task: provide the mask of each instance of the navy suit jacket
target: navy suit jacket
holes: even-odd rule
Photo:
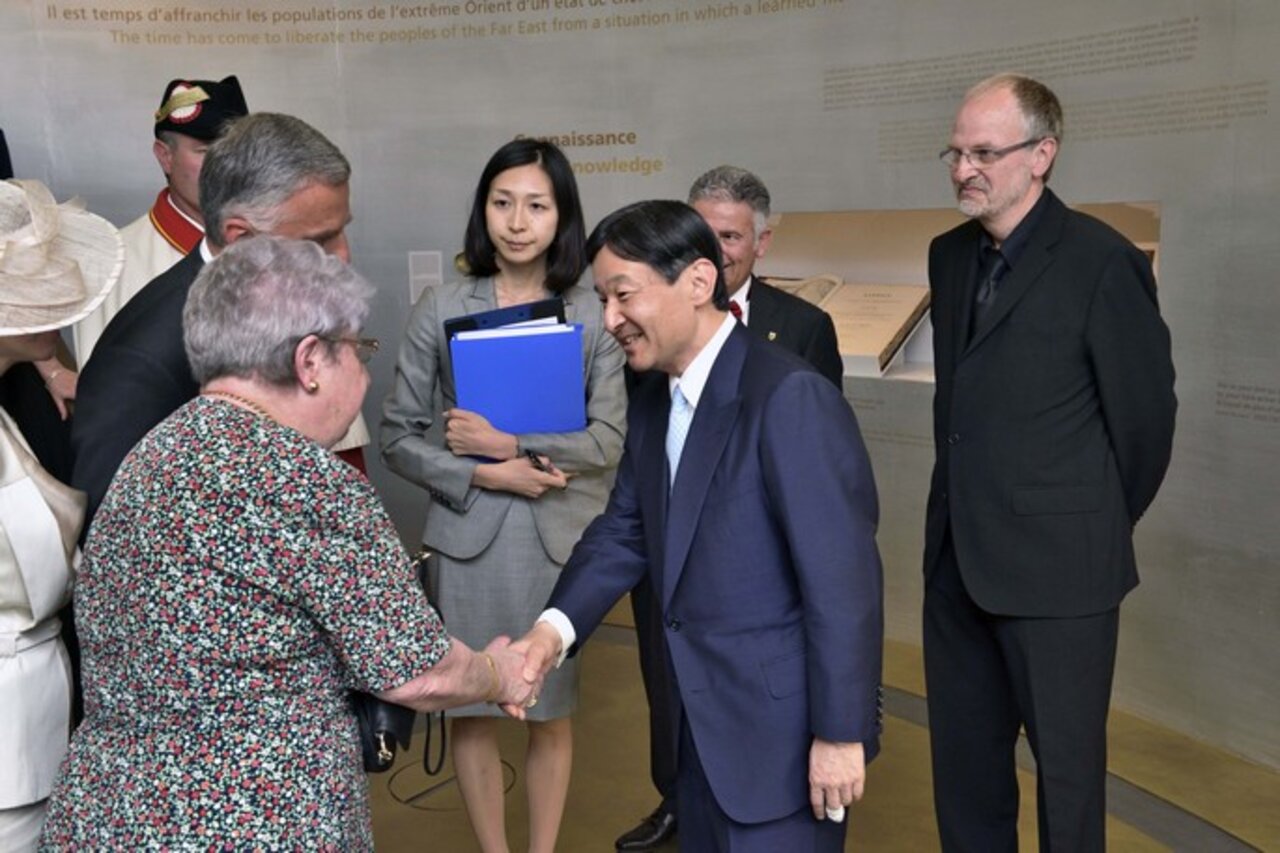
[[[933,571],[949,528],[959,568],[970,595],[983,609],[1003,615],[1045,617],[1083,616],[1114,608],[1137,581],[1131,530],[1155,496],[1170,461],[1176,405],[1169,333],[1159,313],[1150,262],[1133,244],[1104,223],[1068,209],[1048,191],[1047,205],[1017,262],[1002,280],[996,301],[969,337],[981,226],[972,220],[933,240],[929,256],[936,376],[934,411],[936,459],[927,511],[925,573]]]
[[[662,607],[662,626],[680,701],[709,782],[721,808],[737,822],[754,823],[786,817],[808,804],[808,755],[813,738],[864,743],[868,761],[878,749],[882,639],[882,573],[874,536],[879,512],[871,468],[852,410],[832,384],[791,353],[756,339],[740,325],[733,330],[714,363],[690,427],[676,481],[669,495],[665,440],[670,399],[665,382],[644,382],[628,410],[629,428],[617,479],[605,512],[588,527],[565,568],[548,604],[569,616],[581,641],[597,626],[613,603],[647,573]]]
[[[199,247],[145,286],[110,320],[80,377],[71,434],[74,457],[72,485],[89,495],[82,537],[87,535],[92,519],[121,463],[137,442],[165,418],[199,393],[199,385],[192,376],[183,341],[182,314],[188,292],[204,264]]]

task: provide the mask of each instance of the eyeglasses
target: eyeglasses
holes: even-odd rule
[[[332,343],[347,343],[353,345],[357,359],[363,364],[367,364],[378,351],[380,346],[379,340],[375,338],[361,338],[328,336],[318,335],[320,339]]]
[[[948,168],[953,169],[958,165],[962,157],[972,166],[976,168],[990,166],[1014,151],[1034,146],[1043,141],[1045,137],[1028,139],[1006,147],[996,149],[983,147],[967,150],[948,147],[939,153],[939,158]]]

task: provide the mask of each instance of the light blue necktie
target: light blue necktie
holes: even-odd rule
[[[673,391],[665,447],[669,465],[670,479],[669,486],[673,484],[694,411],[677,384]]]

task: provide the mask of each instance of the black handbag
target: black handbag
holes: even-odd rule
[[[351,690],[348,694],[353,714],[356,718],[364,770],[368,773],[380,773],[389,770],[394,763],[397,746],[406,750],[410,747],[416,711],[381,699],[367,692]],[[426,589],[426,562],[431,553],[424,550],[414,556],[411,566],[417,580]],[[431,715],[428,715],[427,738],[424,748],[424,766],[428,766],[426,760],[431,740]],[[436,769],[443,760],[443,743],[442,753]]]
[[[447,753],[448,729],[445,719],[445,710],[426,714],[423,753],[423,769],[428,775],[435,776],[441,771]],[[413,556],[412,564],[421,587],[427,596],[429,604],[436,612],[443,627],[444,617],[439,608],[431,598],[428,570],[428,561],[432,552],[424,547]],[[431,760],[432,733],[437,724],[439,728],[439,749],[435,761]]]
[[[364,770],[369,773],[380,773],[389,770],[394,763],[397,746],[407,750],[410,746],[416,711],[381,699],[369,693],[352,690],[348,694],[352,710],[357,722]],[[437,775],[442,767],[447,750],[447,731],[444,721],[444,710],[433,714],[427,714],[423,760],[424,770],[431,775]],[[425,592],[428,588],[427,579],[427,562],[430,552],[424,549],[413,557],[412,567]],[[433,722],[437,715],[440,732],[440,747],[435,762],[430,761]]]
[[[382,700],[371,694],[352,690],[349,694],[352,710],[357,722],[364,770],[370,773],[386,772],[394,763],[396,746],[409,749],[416,712],[411,709]]]

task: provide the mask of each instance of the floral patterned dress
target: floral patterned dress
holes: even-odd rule
[[[402,545],[371,485],[360,473],[299,433],[223,401],[197,397],[152,431],[124,462],[92,526],[75,592],[77,625],[83,649],[86,720],[76,733],[53,795],[41,847],[48,850],[240,849],[372,850],[367,785],[346,689],[378,691],[403,683],[437,663],[449,651],[449,638],[417,585]]]

